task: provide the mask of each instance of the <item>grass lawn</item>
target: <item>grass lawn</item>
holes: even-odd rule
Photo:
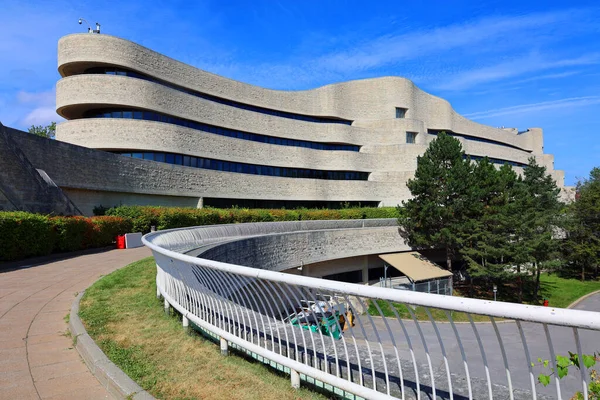
[[[228,357],[221,356],[219,346],[197,335],[186,335],[178,317],[165,315],[161,302],[156,299],[156,288],[155,281],[156,271],[154,259],[148,258],[132,264],[101,279],[88,289],[81,302],[80,315],[89,334],[112,361],[141,386],[159,399],[324,399],[321,395],[306,389],[295,390],[291,388],[289,377],[277,374],[262,364],[233,355]]]
[[[600,280],[587,280],[583,282],[577,279],[568,279],[562,278],[554,274],[542,274],[540,278],[541,284],[541,296],[549,300],[549,305],[554,307],[565,308],[573,302],[583,296],[594,291],[600,290]]]
[[[549,274],[545,273],[540,276],[540,300],[536,303],[533,301],[524,301],[530,304],[540,304],[544,298],[549,300],[549,307],[565,308],[573,302],[583,296],[594,291],[600,290],[600,280],[590,280],[583,282],[577,279],[570,279],[562,278],[554,274]],[[516,302],[516,300],[514,288],[502,288],[500,291],[498,301]],[[404,319],[413,319],[404,304],[392,303],[400,317]],[[437,321],[449,321],[444,311],[437,309],[430,309],[432,317]],[[390,307],[386,302],[378,300],[377,303],[386,317],[395,317],[393,312]],[[493,293],[489,287],[489,290],[479,287],[476,292],[481,298],[488,300],[493,300]],[[417,319],[422,320],[429,320],[427,313],[423,307],[417,307],[413,311]],[[456,322],[468,322],[468,318],[465,313],[457,312],[452,312],[452,319]],[[489,317],[472,314],[472,317],[475,322],[481,321],[490,322]],[[369,304],[369,314],[379,316],[380,314],[372,301]],[[455,295],[461,297],[461,292],[455,289]]]

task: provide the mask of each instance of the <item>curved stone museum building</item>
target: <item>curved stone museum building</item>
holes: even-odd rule
[[[104,188],[83,185],[63,189],[75,203],[111,205],[121,203],[266,207],[333,206],[345,203],[378,206],[395,206],[410,195],[404,183],[414,174],[418,157],[440,131],[446,131],[460,140],[466,153],[475,159],[487,156],[496,164],[508,163],[520,169],[532,155],[548,169],[562,188],[563,172],[553,170],[553,156],[543,153],[542,129],[534,128],[521,132],[516,129],[501,129],[476,123],[456,113],[447,101],[422,91],[409,80],[395,76],[346,82],[303,91],[282,91],[266,89],[222,77],[179,62],[130,41],[103,34],[74,34],[59,39],[58,68],[62,78],[57,84],[57,112],[67,120],[57,126],[56,139],[72,144],[113,153],[111,165],[123,163],[123,172],[116,172],[115,187],[111,188],[111,177],[107,177]],[[130,183],[122,181],[127,174]]]

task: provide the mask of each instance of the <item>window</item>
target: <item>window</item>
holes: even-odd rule
[[[405,118],[405,117],[407,110],[406,108],[402,108],[396,107],[396,118]]]
[[[406,143],[408,144],[412,144],[416,143],[416,140],[417,132],[406,132]]]
[[[143,74],[119,68],[93,67],[83,71],[87,74],[104,74],[126,76],[141,79],[160,84],[185,93],[211,101],[237,108],[264,114],[305,121],[323,123],[330,123],[351,125],[353,121],[327,117],[312,116],[292,113],[283,111],[267,109],[259,106],[249,105],[230,100],[224,99],[182,87],[152,78]]]
[[[341,180],[368,180],[369,172],[341,171],[330,171],[269,166],[263,165],[256,165],[195,157],[180,154],[157,152],[132,152],[124,151],[116,153],[135,158],[167,163],[171,164],[229,172],[242,173],[267,176],[279,176],[291,178],[318,179]]]

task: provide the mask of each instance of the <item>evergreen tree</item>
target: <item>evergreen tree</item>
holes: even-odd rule
[[[404,202],[400,210],[399,225],[403,236],[410,246],[418,249],[441,248],[445,249],[447,268],[451,270],[453,258],[462,244],[469,220],[468,216],[472,213],[471,190],[473,186],[471,182],[471,174],[472,168],[470,160],[466,159],[460,142],[442,132],[430,144],[423,156],[417,158],[417,167],[414,178],[408,181],[407,185],[413,197],[409,200]]]
[[[466,261],[471,281],[475,278],[479,278],[499,284],[507,280],[510,276],[509,269],[512,258],[510,238],[512,237],[511,232],[514,228],[513,210],[514,206],[514,187],[517,181],[517,176],[510,166],[506,164],[498,170],[493,165],[488,159],[484,158],[475,167],[473,173],[475,192],[473,213],[470,217],[473,222],[465,243],[461,250],[461,254]]]
[[[523,289],[523,279],[521,267],[526,266],[534,275],[534,283],[533,296],[536,300],[539,292],[541,270],[549,265],[558,258],[559,243],[556,236],[558,218],[562,205],[558,197],[560,190],[551,176],[546,173],[546,168],[537,164],[536,160],[532,156],[529,160],[529,165],[523,169],[522,189],[517,197],[517,217],[519,221],[516,232],[516,247],[515,254],[519,284],[519,301],[522,301]]]
[[[586,271],[594,270],[594,274],[598,276],[598,267],[600,263],[600,168],[596,167],[591,170],[589,179],[578,182],[576,189],[576,199],[567,209],[567,215],[565,229],[567,233],[563,248],[564,258],[570,267],[579,271],[583,282],[586,277]]]

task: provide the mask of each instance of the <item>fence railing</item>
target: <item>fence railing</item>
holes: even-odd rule
[[[461,298],[332,281],[202,259],[203,248],[212,248],[259,235],[271,237],[275,246],[263,239],[257,251],[265,258],[272,252],[286,251],[282,237],[299,231],[319,231],[321,236],[342,230],[389,230],[393,222],[369,224],[348,221],[332,227],[325,220],[302,223],[269,223],[190,228],[152,233],[142,239],[153,252],[157,265],[157,294],[165,298],[165,307],[172,307],[182,314],[184,326],[191,323],[219,337],[223,352],[230,345],[266,359],[289,371],[293,386],[299,385],[301,376],[310,381],[315,380],[363,398],[476,399],[568,398],[579,389],[587,399],[588,372],[585,367],[561,380],[555,374],[549,387],[537,385],[538,358],[550,360],[550,367],[556,368],[556,355],[571,352],[581,355],[600,350],[600,313]],[[374,243],[372,253],[380,251]]]

